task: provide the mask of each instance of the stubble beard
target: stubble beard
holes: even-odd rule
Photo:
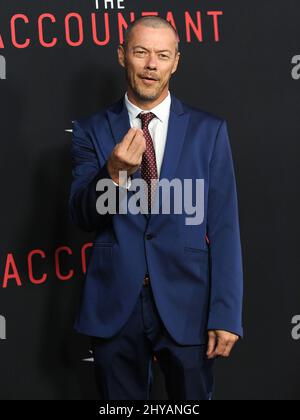
[[[145,89],[140,88],[140,87],[137,82],[136,84],[135,84],[131,82],[131,79],[129,75],[129,73],[126,69],[126,78],[127,82],[131,89],[139,100],[145,102],[150,102],[155,100],[159,98],[160,94],[160,90],[158,89],[153,90],[152,93],[146,91],[146,87]]]

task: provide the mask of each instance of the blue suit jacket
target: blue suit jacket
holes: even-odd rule
[[[111,337],[118,332],[128,319],[135,305],[142,287],[144,275],[148,270],[157,307],[164,325],[177,343],[187,345],[205,344],[207,340],[207,330],[212,329],[226,330],[242,336],[242,292],[243,286],[242,261],[235,176],[226,122],[217,117],[185,104],[172,95],[168,134],[160,179],[204,179],[204,222],[200,225],[185,225],[186,214],[125,215],[117,214],[98,215],[95,202],[101,193],[96,191],[96,183],[103,178],[110,178],[106,164],[108,158],[117,143],[121,141],[130,128],[129,116],[123,98],[112,106],[88,118],[74,121],[72,146],[73,176],[70,197],[70,215],[75,224],[86,231],[94,231],[96,235],[88,264],[81,305],[75,324],[77,331],[83,334],[102,337]],[[139,170],[132,178],[142,177]]]

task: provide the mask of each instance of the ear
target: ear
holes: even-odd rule
[[[176,57],[174,65],[172,70],[172,74],[174,74],[177,70],[181,54],[179,51],[176,55]]]
[[[125,51],[123,45],[120,44],[118,47],[117,53],[118,51],[118,58],[119,64],[123,67],[125,67]]]

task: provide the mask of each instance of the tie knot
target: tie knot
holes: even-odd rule
[[[141,113],[137,116],[142,120],[142,128],[143,130],[146,126],[147,128],[149,124],[152,120],[152,119],[156,118],[156,115],[151,112],[147,112],[149,113]]]

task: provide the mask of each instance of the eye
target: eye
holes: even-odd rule
[[[160,57],[164,59],[169,59],[169,56],[164,54],[161,54]]]

